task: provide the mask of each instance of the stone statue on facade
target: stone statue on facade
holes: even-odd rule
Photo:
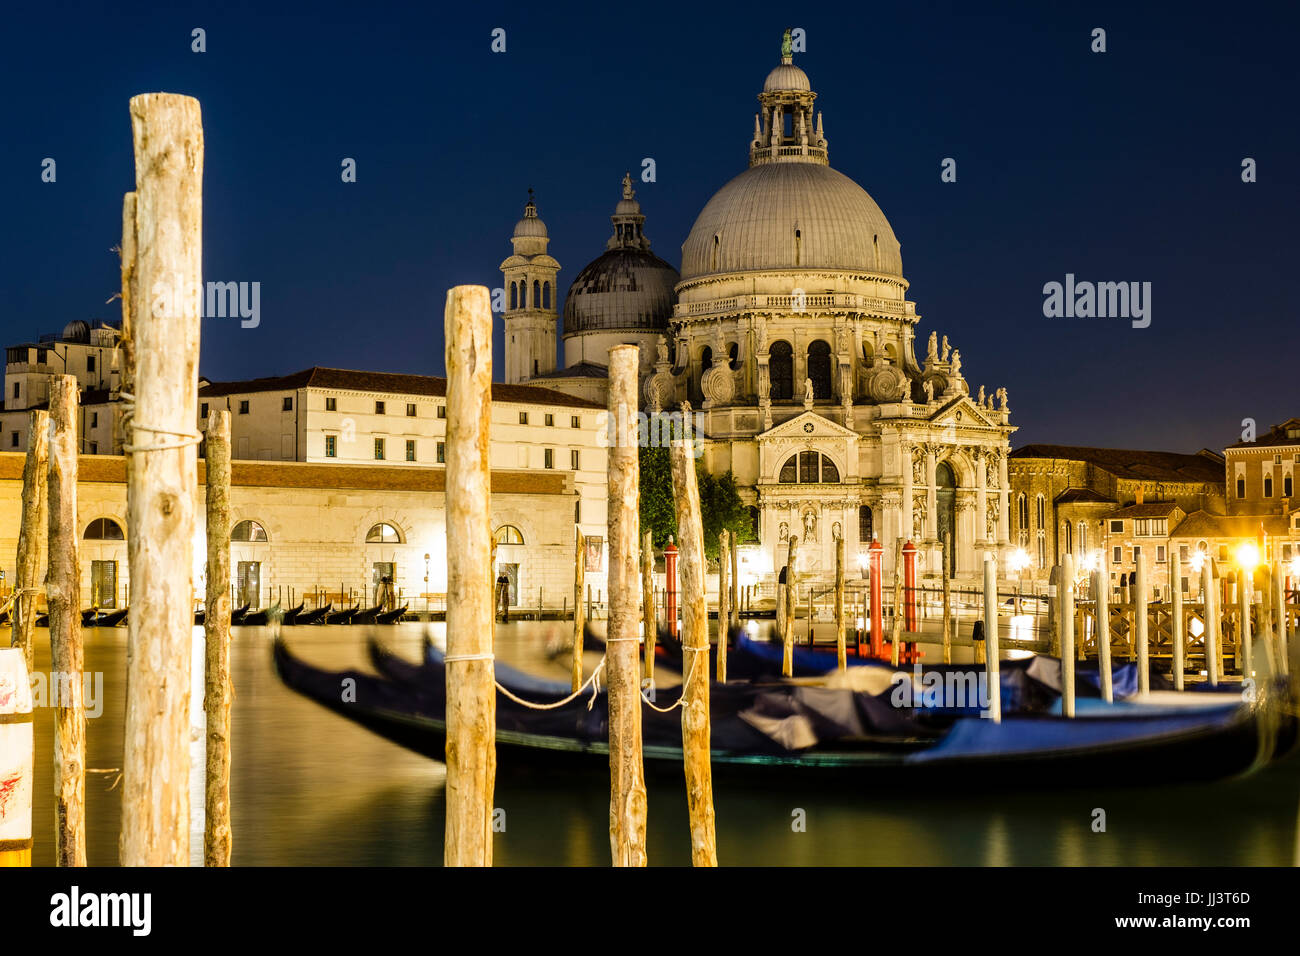
[[[942,341],[942,352],[940,361],[944,363],[948,362],[950,349],[948,337],[944,334]]]
[[[1006,387],[1002,387],[997,390],[996,394],[999,401],[999,410],[1005,413],[1009,412],[1008,401],[1008,395]]]
[[[805,378],[804,385],[804,391],[803,404],[806,409],[812,409],[814,402],[814,392],[811,378]]]
[[[788,523],[782,521],[779,525],[778,541],[784,542],[788,540],[789,536]]]
[[[931,332],[928,341],[926,359],[926,365],[934,365],[938,360],[938,332]]]
[[[762,353],[767,351],[767,342],[766,319],[761,315],[756,315],[753,319],[754,349],[756,353]]]
[[[954,350],[952,354],[952,363],[951,372],[953,378],[961,378],[961,365],[960,350]]]
[[[922,382],[922,388],[927,404],[934,402],[934,389],[933,380],[927,379]]]
[[[657,342],[657,364],[665,364],[669,362],[669,347],[665,336],[659,336]]]
[[[985,398],[985,388],[982,384],[978,389],[977,403],[980,407],[984,407],[986,403]]]
[[[804,530],[803,539],[804,543],[814,542],[816,539],[816,525],[817,521],[816,514],[810,510],[804,514],[803,519]]]

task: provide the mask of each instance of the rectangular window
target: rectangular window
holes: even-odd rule
[[[1166,561],[1166,547],[1162,545],[1157,547],[1156,559],[1157,563],[1162,563]]]
[[[20,395],[20,383],[15,381],[13,388],[13,396],[16,400]]]
[[[385,438],[375,438],[374,443],[374,456],[376,460],[383,460],[385,457]]]
[[[98,412],[91,412],[91,418],[90,427],[94,428],[98,427]]]
[[[574,414],[571,418],[571,427],[576,428],[580,428],[580,423],[581,421],[580,416]]]
[[[19,443],[20,437],[19,432],[15,431],[11,433],[11,447],[15,448],[19,447]]]
[[[1132,550],[1133,552],[1133,558],[1136,562],[1136,558],[1141,554],[1141,545],[1134,545]]]
[[[547,448],[544,451],[544,468],[549,469],[553,469],[554,465],[554,454],[553,449]]]
[[[437,463],[445,463],[445,442],[437,442]]]
[[[575,471],[580,470],[580,454],[578,450],[571,450],[571,469]]]
[[[375,414],[380,415],[385,414],[385,402],[376,400],[375,403]]]
[[[1263,495],[1265,498],[1269,498],[1273,497],[1273,480],[1272,476],[1265,476],[1263,482]]]
[[[97,448],[97,442],[90,442],[90,454],[94,455],[98,453]]]
[[[1123,520],[1112,520],[1110,523],[1110,533],[1122,533],[1124,529],[1124,524]]]
[[[1293,496],[1293,482],[1292,475],[1284,475],[1283,482],[1283,496],[1289,498]]]
[[[1244,477],[1238,477],[1236,481],[1236,495],[1238,499],[1244,499],[1246,496],[1246,485]]]
[[[95,356],[91,355],[87,357],[87,372],[91,373],[95,372]]]
[[[239,403],[239,414],[244,415],[249,414],[249,400],[241,400]]]
[[[519,424],[524,425],[528,425],[528,413],[525,411],[521,411],[519,414]]]
[[[1189,561],[1189,546],[1185,545],[1181,545],[1179,548],[1180,561],[1185,562]]]
[[[1142,536],[1149,536],[1151,532],[1150,530],[1151,524],[1150,519],[1135,519],[1135,535]]]
[[[326,411],[337,411],[337,401],[335,397],[326,397],[325,402],[325,407]]]
[[[333,435],[325,435],[325,456],[331,458],[337,457],[337,437]]]
[[[437,419],[446,419],[446,406],[441,404],[437,406]]]
[[[406,459],[408,462],[412,462],[416,461],[416,442],[413,440],[407,440],[405,444],[406,455]]]
[[[545,425],[549,427],[554,426],[554,415],[548,412],[545,416]]]
[[[406,408],[406,413],[408,417],[416,417],[417,414],[416,405],[415,403],[407,403]]]
[[[284,396],[282,403],[282,411],[293,411],[293,398],[290,396]]]
[[[1114,546],[1112,558],[1114,564],[1122,563],[1122,546]]]
[[[200,410],[200,417],[205,419],[209,417],[209,403],[203,402],[205,403],[201,403]]]
[[[581,523],[581,499],[575,500],[574,520],[575,524]]]

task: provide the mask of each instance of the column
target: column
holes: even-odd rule
[[[988,536],[987,525],[987,484],[986,465],[987,453],[982,450],[975,450],[974,457],[977,472],[976,495],[976,523],[974,540],[977,546],[984,544]]]
[[[998,545],[1005,547],[1009,541],[1009,532],[1010,489],[1008,475],[1007,453],[1004,449],[998,453],[999,485],[1000,505],[997,524]]]
[[[900,445],[900,458],[902,463],[903,475],[902,519],[904,532],[904,537],[910,540],[913,535],[914,514],[913,509],[913,473],[912,442],[902,441]]]
[[[926,457],[927,509],[925,533],[926,539],[932,541],[937,539],[937,527],[936,456],[937,448],[933,445],[925,445],[925,451]]]

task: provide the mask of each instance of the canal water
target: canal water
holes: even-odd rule
[[[1046,791],[969,788],[886,790],[765,785],[761,775],[715,782],[719,861],[726,865],[1294,865],[1299,863],[1300,760],[1292,759],[1250,776],[1208,784],[1126,789],[1081,779],[1075,789]],[[444,766],[396,746],[284,688],[272,668],[269,631],[261,628],[235,628],[230,651],[234,683],[232,804],[234,865],[435,865],[443,861]],[[504,811],[505,830],[494,838],[496,865],[608,865],[608,780],[597,774],[517,773],[502,765],[496,778],[495,805]],[[88,722],[88,854],[90,865],[116,865],[120,815],[126,629],[86,630],[86,673],[102,675],[101,714]],[[372,630],[397,651],[417,661],[425,627],[441,642],[443,625],[406,624],[377,628],[327,626],[284,628],[291,649],[315,665],[338,669],[367,666],[363,639]],[[497,627],[497,652],[503,661],[539,674],[567,680],[567,653],[553,654],[567,639],[566,623],[520,622]],[[684,788],[679,780],[650,779],[648,855],[652,864],[690,864]],[[53,865],[52,708],[36,713],[35,864]],[[36,668],[48,672],[48,639],[39,631]],[[1105,811],[1105,832],[1094,832],[1097,809]]]

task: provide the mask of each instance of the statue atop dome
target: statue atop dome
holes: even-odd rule
[[[782,62],[787,63],[792,62],[792,28],[786,28],[783,35],[781,50]]]
[[[635,194],[633,187],[633,182],[629,172],[626,172],[622,182],[623,189],[622,198],[625,200],[630,200],[634,198]]]

